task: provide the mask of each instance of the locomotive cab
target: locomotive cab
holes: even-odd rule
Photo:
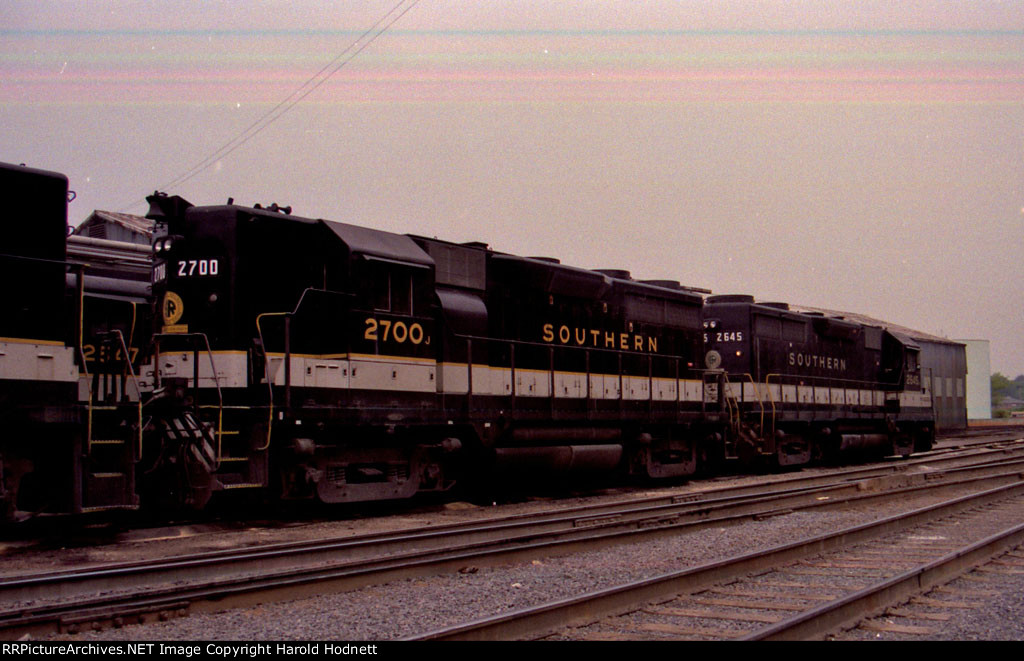
[[[894,390],[920,390],[922,386],[920,358],[920,346],[907,336],[902,334],[890,331],[884,331],[882,338],[880,377],[883,382],[891,385]]]
[[[165,433],[161,445],[186,444],[195,448],[190,471],[206,478],[177,481],[181,501],[200,506],[216,491],[268,488],[274,481],[285,498],[315,497],[330,502],[409,497],[418,490],[448,488],[443,472],[431,457],[442,442],[433,431],[418,437],[410,430],[435,417],[434,261],[408,237],[331,221],[299,218],[275,206],[267,209],[234,206],[196,207],[167,198],[155,199],[166,223],[155,291],[164,332],[158,336],[161,358],[153,380],[181,379],[187,399],[173,404],[165,415],[164,426],[193,429],[182,441]]]

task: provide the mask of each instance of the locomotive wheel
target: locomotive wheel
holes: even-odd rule
[[[914,452],[915,446],[914,439],[910,434],[899,432],[892,435],[892,454],[904,457],[907,457]]]
[[[636,462],[644,475],[648,479],[670,479],[690,476],[696,473],[698,469],[698,453],[694,443],[685,444],[669,442],[661,443],[657,442],[637,453]]]
[[[757,467],[760,463],[762,470],[764,467],[763,460],[758,443],[759,437],[750,429],[744,425],[736,436],[736,454],[742,464],[751,467]]]
[[[927,425],[922,425],[914,435],[914,452],[925,452],[929,451],[933,448],[935,438],[933,429]]]
[[[712,434],[697,446],[697,464],[696,469],[698,475],[709,477],[721,474],[725,462],[724,453],[724,445],[720,434]]]
[[[812,448],[805,435],[785,433],[780,430],[776,432],[776,447],[775,460],[779,468],[792,468],[806,465],[811,462]]]

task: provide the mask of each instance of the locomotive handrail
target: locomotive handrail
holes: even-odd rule
[[[549,355],[548,360],[549,369],[548,378],[549,410],[552,417],[554,417],[556,408],[555,377],[555,353],[554,348],[552,345],[548,350]]]
[[[770,374],[765,376],[765,384],[767,393],[767,397],[771,406],[771,413],[772,427],[771,432],[774,437],[776,428],[777,416],[776,401],[771,389],[770,379],[773,374]],[[780,398],[782,395],[780,383]],[[762,421],[762,429],[763,427],[763,419]]]
[[[296,313],[292,312],[270,312],[257,315],[256,324],[260,342],[260,349],[263,353],[264,359],[264,374],[268,389],[268,420],[266,441],[264,445],[255,451],[264,451],[268,449],[271,442],[274,408],[273,381],[270,372],[270,360],[266,350],[261,322],[264,317],[282,317],[289,318]],[[287,374],[290,367],[290,346],[285,345],[285,362],[286,378],[291,376]],[[300,298],[296,310],[305,296],[307,289]]]
[[[832,392],[833,388],[878,390],[884,393],[892,391],[892,384],[887,384],[881,381],[872,381],[792,374],[772,373],[765,376],[765,385],[770,387],[773,377],[778,380],[781,395],[781,389],[788,381],[797,382],[792,384],[797,390],[797,405],[801,403],[799,399],[799,387],[806,385],[812,389],[812,406],[817,403],[814,389],[818,387],[827,387],[829,391],[829,406],[835,405],[832,399]],[[843,409],[851,406],[844,395]]]
[[[142,458],[143,444],[143,415],[142,392],[130,360],[130,354],[122,332],[118,329],[113,329],[104,333],[104,335],[116,337],[123,353],[125,363],[121,377],[128,376],[134,385],[138,396],[136,405],[138,413],[137,425],[138,433],[137,445],[138,449],[138,457]],[[93,391],[90,379],[87,425],[87,452],[91,455],[93,439],[92,435],[93,429]],[[122,385],[122,395],[124,395],[124,390]]]
[[[729,394],[731,384],[728,373],[724,371],[723,376],[722,388],[723,392],[719,395],[723,402],[724,400],[728,412],[728,416],[731,423],[736,424],[738,423],[738,417],[737,406]]]
[[[80,363],[80,371],[85,374],[88,400],[87,407],[87,452],[91,454],[91,435],[93,411],[93,389],[92,380],[89,375],[87,363],[84,352],[84,288],[84,265],[71,265],[78,272],[76,281],[77,307],[76,314],[78,321],[77,328],[78,332],[75,344],[75,350],[79,357]]]
[[[765,407],[758,384],[754,380],[752,374],[748,373],[737,374],[741,379],[745,377],[750,382],[757,400],[761,412],[760,419],[760,426],[762,434],[764,429],[764,421]],[[745,400],[745,385],[742,381],[739,383],[740,389],[740,399],[738,404],[736,404],[736,420],[738,424],[740,406]],[[728,373],[725,374],[726,385],[732,386]],[[727,401],[730,399],[727,394]]]
[[[510,385],[512,405],[511,408],[511,414],[514,416],[517,410],[516,403],[517,392],[516,383],[515,343],[510,343]]]
[[[813,376],[796,374],[775,373],[771,373],[765,376],[766,384],[773,377],[778,377],[782,386],[782,379],[787,379],[814,382],[811,386],[816,385],[823,387],[822,383],[836,387],[873,387],[885,391],[892,391],[891,384],[887,384],[881,381],[871,381],[852,379],[847,379],[832,377]]]
[[[594,347],[576,346],[568,344],[557,344],[546,342],[538,342],[532,341],[463,334],[453,332],[452,336],[456,338],[487,341],[546,348],[558,348],[576,351],[597,352],[629,356],[649,356],[667,359],[683,359],[684,356],[673,354],[666,354]]]
[[[289,320],[296,316],[308,294],[315,292],[327,294],[344,298],[355,298],[349,293],[311,287],[307,287],[301,294],[292,311],[272,312],[266,312],[258,314],[255,321],[260,342],[260,350],[263,354],[264,362],[264,377],[267,383],[268,393],[268,420],[266,441],[263,446],[254,450],[258,452],[266,451],[270,446],[272,435],[274,408],[273,381],[270,372],[270,361],[265,342],[261,322],[264,317],[285,317],[286,333],[284,357],[286,408],[290,402],[290,361]]]
[[[548,399],[555,401],[554,368],[553,358],[556,349],[583,352],[585,365],[584,374],[587,382],[586,397],[588,401],[592,399],[590,356],[595,352],[617,357],[617,365],[614,373],[618,379],[618,399],[621,407],[624,401],[624,391],[623,378],[630,375],[623,368],[622,357],[646,357],[646,374],[639,371],[633,376],[642,377],[646,376],[648,383],[647,399],[649,403],[649,413],[653,411],[653,365],[658,361],[674,366],[675,402],[680,404],[683,400],[683,391],[679,386],[679,382],[682,378],[679,368],[685,357],[677,354],[661,354],[595,347],[575,346],[532,341],[465,334],[453,332],[451,337],[467,341],[467,347],[472,347],[472,342],[499,343],[509,347],[510,351],[509,355],[511,375],[510,396],[513,400],[513,409],[517,395],[515,350],[516,346],[548,349]],[[468,389],[471,397],[472,365],[471,356],[467,356],[467,368],[469,372]],[[703,370],[693,369],[695,373]]]
[[[84,303],[84,286],[83,279],[84,271],[88,264],[82,263],[74,263],[66,260],[33,257],[4,253],[0,253],[0,261],[27,262],[60,266],[76,272],[76,294],[78,302],[77,316],[78,320],[77,328],[78,332],[77,343],[78,353],[82,363],[82,368],[85,368],[85,357],[82,348],[84,341],[84,319],[83,315]],[[67,335],[63,335],[65,343],[69,339]]]
[[[754,380],[752,374],[745,374],[750,381],[759,404],[760,410],[760,420],[759,424],[761,434],[767,438],[765,434],[765,417],[766,409],[760,386]],[[775,412],[774,405],[772,409],[771,426],[771,438],[774,438],[775,422]],[[767,398],[771,399],[771,391],[766,386]]]
[[[74,268],[84,266],[84,264],[74,264],[65,259],[63,260],[46,258],[32,257],[7,253],[0,253],[0,259],[15,261],[37,262],[47,264],[61,265]]]
[[[193,340],[202,339],[210,362],[212,376],[218,399],[217,448],[217,470],[221,460],[221,445],[223,434],[223,395],[217,374],[216,365],[208,336],[204,333],[155,333],[153,337],[155,349],[154,356],[154,380],[158,382],[159,378],[159,341],[163,338],[173,339],[188,338]],[[194,369],[193,386],[197,393],[199,389],[198,358],[199,350],[193,341]],[[196,401],[198,407],[198,395]]]
[[[123,385],[125,376],[128,376],[135,387],[138,399],[137,403],[138,445],[138,456],[140,460],[143,455],[143,401],[141,388],[139,384],[137,376],[131,362],[131,357],[130,348],[126,342],[123,335],[120,330],[115,329],[112,331],[116,336],[124,353],[124,369],[122,373],[122,394],[124,391]],[[132,325],[132,332],[134,332],[135,316],[135,305],[133,302],[132,307],[133,314]]]
[[[93,440],[93,420],[95,391],[93,385],[93,380],[90,375],[84,350],[84,276],[85,264],[69,264],[68,266],[77,272],[76,284],[77,298],[78,335],[75,349],[80,361],[80,370],[85,376],[88,398],[86,408],[86,454],[91,457]],[[123,335],[120,330],[114,329],[106,334],[116,334],[124,351],[125,371],[130,373],[138,395],[138,457],[142,456],[143,439],[142,408],[142,392],[131,365],[131,355],[124,341]],[[133,320],[132,325],[134,333],[134,320],[135,306],[133,302]]]
[[[84,272],[87,264],[76,264],[61,260],[55,260],[6,255],[2,255],[3,258],[46,263],[61,264],[75,273],[77,332],[75,340],[75,351],[78,357],[80,374],[84,374],[87,391],[86,418],[86,453],[91,456],[93,440],[92,436],[95,392],[92,375],[90,375],[84,349],[84,309],[85,305]],[[138,405],[139,409],[138,428],[139,437],[138,441],[139,457],[142,457],[142,392],[131,365],[131,355],[124,341],[123,334],[117,329],[107,332],[116,334],[124,351],[125,370],[130,372],[138,394]],[[132,303],[132,333],[134,333],[135,317],[135,303]]]
[[[583,351],[586,355],[590,355],[594,352],[618,356],[648,357],[652,360],[659,359],[669,362],[674,361],[682,361],[685,357],[681,355],[631,351],[619,349],[610,349],[599,347],[576,346],[507,338],[462,334],[453,332],[451,336],[461,339],[499,343],[530,347],[550,349],[561,349],[573,351]],[[642,373],[636,376],[644,376]]]
[[[766,410],[764,400],[766,398],[770,406],[770,420],[771,426],[770,433],[774,433],[778,412],[772,386],[779,385],[781,398],[781,388],[787,381],[798,382],[793,384],[797,388],[806,384],[813,389],[819,387],[828,387],[828,402],[830,406],[835,404],[832,391],[836,388],[849,389],[880,389],[884,392],[888,391],[885,384],[879,381],[868,381],[860,380],[778,373],[771,373],[765,376],[764,384],[767,395],[762,399],[761,389],[748,372],[740,375],[750,380],[761,408],[760,424],[763,431],[765,427],[765,418]],[[844,395],[843,404],[844,408],[852,405]],[[732,401],[727,401],[732,416]],[[816,402],[816,394],[814,399],[810,402],[813,406]],[[796,404],[800,403],[798,391]],[[730,382],[726,374],[726,381]],[[773,381],[779,382],[774,385]]]

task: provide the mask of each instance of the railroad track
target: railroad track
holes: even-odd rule
[[[1023,479],[1014,484],[955,499],[860,526],[692,568],[417,636],[412,640],[505,640],[523,638],[610,640],[744,639],[755,640],[819,638],[949,581],[962,573],[1008,552],[1023,557],[1014,549],[1024,543],[1024,528],[1020,515],[1024,500]],[[901,627],[905,631],[915,630],[914,625]]]
[[[994,424],[983,426],[969,428],[953,432],[947,432],[940,435],[940,440],[960,439],[991,436],[990,437],[1015,435],[1018,436],[1024,435],[1024,423],[1014,423],[1008,422],[1004,424]]]
[[[810,507],[826,507],[939,488],[953,489],[976,488],[979,480],[1013,483],[1024,469],[1022,443],[980,451],[953,453],[875,467],[860,467],[835,476],[788,476],[771,481],[772,495],[760,493],[766,485],[613,502],[549,512],[367,536],[203,554],[151,562],[93,568],[75,572],[57,572],[0,581],[0,603],[8,606],[0,615],[0,636],[7,638],[135,622],[141,618],[168,617],[200,610],[215,610],[277,599],[292,599],[398,579],[546,554],[550,555],[623,542],[649,535],[673,535],[696,525],[718,525]],[[943,462],[952,467],[936,471],[935,466]]]

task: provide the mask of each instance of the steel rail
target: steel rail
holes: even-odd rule
[[[292,599],[317,595],[329,590],[339,591],[430,572],[462,567],[468,562],[478,562],[488,554],[506,562],[512,557],[534,558],[539,553],[563,546],[566,542],[554,541],[521,546],[517,549],[464,550],[447,554],[387,558],[375,563],[355,563],[349,566],[309,571],[282,572],[271,576],[255,576],[238,579],[226,579],[184,588],[177,586],[141,594],[115,595],[46,607],[17,609],[5,614],[0,622],[0,636],[7,637],[26,633],[41,634],[76,627],[81,623],[115,622],[159,612],[163,618],[173,612],[204,611],[251,605],[273,599]],[[863,498],[878,498],[885,494],[874,494]],[[620,535],[605,533],[604,537],[613,538]],[[581,542],[585,547],[595,540]]]
[[[751,487],[627,500],[537,514],[495,518],[463,523],[309,541],[265,545],[258,548],[233,549],[141,562],[105,565],[81,570],[57,571],[0,580],[0,602],[28,601],[58,597],[67,599],[83,593],[127,589],[133,582],[175,580],[186,570],[195,579],[222,577],[225,573],[264,572],[279,568],[294,569],[301,565],[409,555],[411,548],[420,552],[499,541],[526,540],[588,528],[594,530],[625,526],[684,525],[705,519],[706,523],[719,523],[784,509],[843,502],[842,497],[868,490],[891,489],[957,476],[964,480],[973,475],[984,477],[1023,466],[1024,459],[1009,458],[945,471],[892,475],[857,471],[856,481],[844,474],[793,481],[797,486],[768,493],[750,492]],[[811,493],[818,499],[805,502]]]
[[[299,569],[303,566],[331,563],[337,566],[388,556],[394,558],[419,556],[456,549],[485,549],[497,544],[512,545],[556,539],[566,543],[604,531],[617,536],[658,528],[676,530],[699,523],[718,525],[786,510],[839,505],[855,498],[876,498],[886,493],[865,494],[870,490],[914,488],[914,483],[933,483],[947,477],[960,478],[946,486],[962,486],[975,479],[991,479],[1001,471],[1007,472],[1003,479],[1013,479],[1013,469],[1024,469],[1024,459],[1008,459],[939,471],[892,475],[872,473],[870,478],[858,470],[858,479],[852,481],[847,474],[832,475],[829,483],[815,477],[812,483],[766,494],[756,493],[748,495],[746,486],[736,496],[730,489],[702,494],[649,498],[528,515],[493,518],[471,522],[329,539],[268,545],[255,549],[225,550],[139,562],[107,565],[81,570],[51,572],[0,580],[0,602],[17,602],[132,589],[144,581],[153,584],[180,580],[182,572],[188,572],[191,580],[219,579],[229,575]]]
[[[538,638],[568,627],[581,626],[635,609],[638,605],[674,597],[680,594],[805,557],[841,548],[866,540],[907,529],[946,515],[1018,495],[1024,494],[1024,481],[1018,480],[1012,484],[954,499],[869,523],[775,547],[767,550],[742,555],[582,595],[413,636],[405,640],[510,640],[524,637]]]
[[[151,588],[142,594],[110,595],[57,605],[13,608],[0,616],[0,636],[6,637],[10,632],[53,631],[82,620],[114,620],[147,612],[179,610],[181,603],[190,603],[194,611],[252,603],[272,597],[289,598],[318,594],[327,589],[341,590],[384,581],[463,567],[468,563],[505,562],[517,557],[536,557],[537,553],[565,553],[572,549],[622,543],[635,537],[659,534],[676,534],[691,525],[720,525],[763,513],[778,513],[780,504],[767,497],[756,497],[745,502],[734,497],[732,503],[721,503],[722,512],[714,516],[707,502],[692,506],[693,520],[656,514],[630,521],[591,521],[592,525],[518,536],[498,535],[504,541],[480,540],[442,548],[394,554],[388,557],[346,561],[319,568],[295,568],[295,562],[282,550],[278,556],[289,569],[265,575],[256,574],[222,577],[222,567],[209,572],[217,578],[182,591],[180,587]],[[820,501],[820,492],[804,488],[787,494],[787,498],[804,498],[804,507],[835,505],[851,501],[832,497]],[[857,502],[892,496],[892,492],[856,494]],[[864,482],[846,482],[832,488],[858,492],[864,487]],[[256,552],[251,571],[266,567],[268,555]],[[185,567],[168,568],[167,580],[177,580]],[[961,482],[937,484],[933,483],[913,489],[962,486]],[[995,479],[1014,480],[1019,473],[1014,472]],[[60,581],[50,584],[51,592],[62,590]],[[790,501],[788,511],[800,504]],[[744,506],[748,511],[734,511]]]
[[[942,557],[834,601],[806,611],[740,638],[740,640],[805,640],[819,637],[852,624],[876,612],[945,583],[974,567],[1024,542],[1024,524],[1020,524],[963,547]]]

